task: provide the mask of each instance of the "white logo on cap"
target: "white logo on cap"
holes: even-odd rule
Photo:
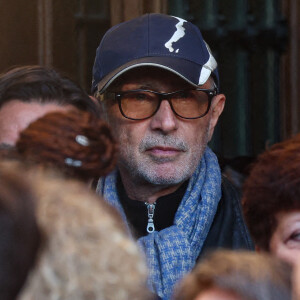
[[[217,67],[217,63],[211,52],[211,51],[207,43],[205,41],[205,44],[209,54],[209,58],[208,60],[203,66],[200,73],[198,85],[201,85],[205,83],[209,77],[212,71],[213,72]]]
[[[185,29],[183,26],[184,22],[188,22],[185,20],[175,16],[173,17],[179,20],[179,22],[174,26],[176,26],[176,30],[172,36],[170,40],[165,43],[165,47],[171,52],[174,52],[174,49],[172,46],[173,43],[178,41],[180,39],[185,35]],[[179,52],[179,48],[178,50],[177,48],[175,52],[177,53]]]

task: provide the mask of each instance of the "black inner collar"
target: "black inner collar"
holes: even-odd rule
[[[130,199],[127,195],[121,180],[120,175],[118,175],[117,184],[117,189],[120,201],[122,205],[128,221],[131,226],[132,231],[133,235],[137,238],[147,235],[148,213],[147,206],[144,202]],[[175,192],[158,198],[156,202],[155,210],[153,219],[154,221],[155,230],[159,231],[165,228],[172,226],[175,214],[183,197],[187,187],[189,181],[185,181]]]

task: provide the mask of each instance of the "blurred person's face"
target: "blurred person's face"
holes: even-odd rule
[[[272,254],[285,261],[295,266],[297,260],[300,255],[300,211],[294,211],[292,212],[285,212],[278,214],[276,218],[278,223],[277,227],[271,238],[270,243],[270,250]]]
[[[27,127],[30,123],[50,112],[57,111],[67,111],[73,107],[69,105],[65,106],[61,106],[57,104],[53,103],[49,103],[45,104],[36,102],[23,102],[19,100],[11,100],[4,104],[0,109],[0,144],[15,145],[21,131]]]
[[[229,291],[224,290],[217,288],[212,288],[203,292],[197,296],[194,300],[243,300],[242,298],[233,293]]]
[[[224,95],[215,95],[209,111],[204,117],[196,119],[184,119],[175,115],[170,106],[168,100],[162,100],[159,109],[152,117],[142,120],[134,120],[126,119],[121,113],[117,102],[111,99],[111,104],[108,103],[106,109],[106,115],[108,123],[110,124],[119,143],[119,161],[118,166],[123,180],[145,184],[167,186],[175,186],[182,183],[192,175],[196,168],[200,160],[204,150],[213,133],[215,126],[224,106],[225,99]],[[167,93],[190,88],[192,87],[179,77],[169,72],[155,68],[151,69],[141,69],[129,71],[124,77],[118,91],[127,91],[141,89]],[[211,89],[211,83],[207,82],[201,88]]]

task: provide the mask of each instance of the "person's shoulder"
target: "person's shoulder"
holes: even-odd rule
[[[253,250],[253,244],[242,214],[241,201],[240,203],[241,197],[239,190],[234,186],[230,180],[224,176],[222,176],[222,195],[218,205],[218,208],[203,248],[204,252],[210,249],[220,248],[235,249],[244,249]]]
[[[241,248],[253,249],[253,242],[251,238],[246,224],[244,218],[242,210],[241,201],[241,192],[226,176],[222,176],[222,197],[221,197],[218,209],[224,210],[222,216],[226,216],[226,219],[230,219],[232,223],[231,225],[233,232],[233,244],[235,239],[238,241],[242,241],[243,247]]]
[[[222,175],[222,196],[219,203],[218,208],[218,213],[221,210],[223,216],[225,216],[231,220],[237,225],[241,225],[243,228],[244,224],[244,221],[242,212],[241,201],[241,193],[237,187],[225,176]]]
[[[223,198],[223,202],[225,200],[231,200],[230,203],[234,204],[236,201],[238,205],[239,204],[241,200],[241,193],[239,189],[229,180],[226,176],[222,175],[222,181],[221,185],[222,191],[222,196],[221,201]]]

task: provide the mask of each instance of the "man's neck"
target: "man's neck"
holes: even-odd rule
[[[133,180],[126,175],[120,172],[121,179],[125,190],[127,195],[131,199],[149,203],[150,204],[155,203],[158,198],[172,193],[176,191],[182,184],[181,183],[174,185],[157,185],[146,182],[139,181]]]

